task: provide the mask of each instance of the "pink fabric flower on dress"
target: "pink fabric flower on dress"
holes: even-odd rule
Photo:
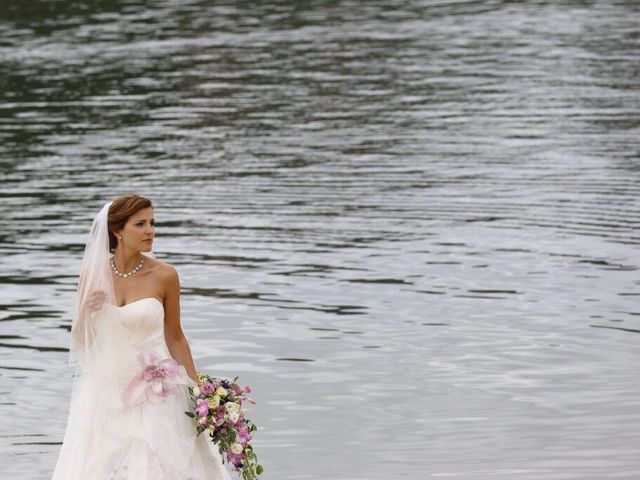
[[[147,351],[138,353],[137,359],[141,367],[141,371],[135,375],[126,388],[124,394],[123,400],[126,406],[132,406],[147,400],[153,403],[157,403],[161,401],[165,398],[172,392],[176,391],[180,385],[187,385],[188,381],[188,377],[184,368],[172,358],[161,359],[157,354],[151,351]]]

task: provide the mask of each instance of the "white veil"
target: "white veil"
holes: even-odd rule
[[[75,302],[75,309],[71,331],[71,341],[69,353],[69,365],[87,369],[98,359],[99,351],[96,335],[98,331],[97,324],[104,313],[109,311],[111,307],[117,306],[115,298],[113,278],[109,263],[112,256],[109,247],[108,214],[113,201],[106,203],[94,218],[88,235],[81,266]],[[101,309],[97,310],[92,309],[88,302],[92,293],[98,291],[103,291],[105,295],[103,304]],[[156,258],[152,250],[148,252],[140,252],[152,258]]]

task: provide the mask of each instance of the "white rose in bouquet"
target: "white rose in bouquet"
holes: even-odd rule
[[[224,406],[227,412],[238,411],[239,411],[239,405],[233,402],[226,402]]]
[[[221,396],[219,397],[223,397],[226,396],[228,392],[227,391],[224,387],[220,386],[218,386],[215,391],[215,394]]]

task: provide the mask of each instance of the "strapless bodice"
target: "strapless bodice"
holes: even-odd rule
[[[96,374],[108,376],[112,381],[123,384],[129,381],[139,370],[138,353],[143,352],[153,352],[161,358],[171,358],[164,336],[164,307],[162,302],[154,297],[146,297],[122,306],[104,303],[94,320],[96,328],[97,350],[97,362],[92,369]]]
[[[154,297],[146,297],[121,306],[112,305],[111,307],[114,311],[114,315],[110,317],[119,323],[125,329],[124,332],[131,343],[136,346],[144,346],[151,347],[153,344],[164,343],[164,308],[162,302]]]

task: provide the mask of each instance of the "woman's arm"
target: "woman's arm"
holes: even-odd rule
[[[196,366],[193,359],[188,341],[182,329],[180,319],[180,284],[178,274],[176,270],[173,266],[167,265],[162,271],[165,295],[164,300],[164,308],[165,312],[164,321],[164,335],[167,346],[172,357],[180,364],[184,366],[189,376],[194,382],[199,383]]]

